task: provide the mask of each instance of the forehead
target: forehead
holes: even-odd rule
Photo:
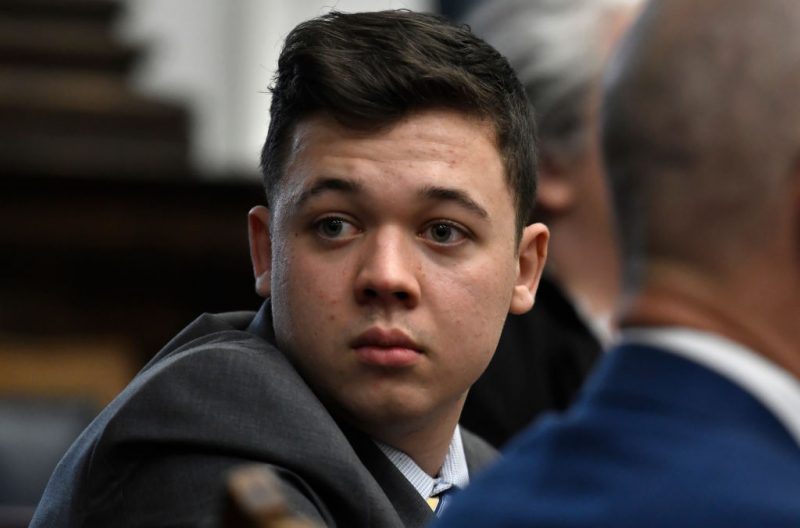
[[[512,196],[507,184],[504,163],[498,148],[493,125],[487,121],[450,110],[430,110],[415,113],[379,130],[366,132],[349,129],[326,117],[316,116],[305,119],[298,124],[293,132],[282,185],[279,194],[284,195],[280,201],[313,185],[316,178],[341,177],[355,180],[367,187],[374,185],[388,192],[416,186],[449,186],[460,187],[483,196],[485,200],[506,202]]]

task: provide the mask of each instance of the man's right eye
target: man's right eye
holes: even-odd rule
[[[348,238],[354,236],[358,231],[354,225],[345,219],[338,217],[328,217],[318,220],[315,224],[316,232],[322,237],[327,239],[334,240]]]

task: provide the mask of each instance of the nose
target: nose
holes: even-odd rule
[[[395,305],[407,308],[413,308],[418,304],[420,297],[420,285],[418,281],[419,264],[414,248],[415,242],[398,230],[385,229],[373,233],[363,246],[357,275],[354,286],[356,299],[359,304],[377,304],[387,306]]]

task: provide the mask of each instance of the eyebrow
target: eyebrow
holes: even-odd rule
[[[350,194],[354,194],[360,192],[363,186],[359,182],[331,177],[318,179],[311,187],[302,191],[294,204],[298,207],[302,205],[310,199],[327,191],[336,191]]]
[[[482,218],[488,218],[488,212],[465,192],[458,189],[434,186],[429,186],[424,188],[418,193],[421,198],[442,201],[446,201],[453,202],[473,212]]]
[[[417,193],[420,198],[430,200],[452,202],[476,214],[482,218],[488,218],[488,212],[464,191],[452,188],[437,186],[426,186]],[[355,194],[363,191],[363,185],[356,181],[332,177],[318,179],[311,187],[302,191],[295,202],[296,207],[299,207],[312,198],[328,191],[334,191],[349,194]]]

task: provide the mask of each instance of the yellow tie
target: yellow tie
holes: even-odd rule
[[[448,506],[449,502],[453,495],[459,488],[456,486],[452,486],[426,499],[427,503],[437,516]]]

